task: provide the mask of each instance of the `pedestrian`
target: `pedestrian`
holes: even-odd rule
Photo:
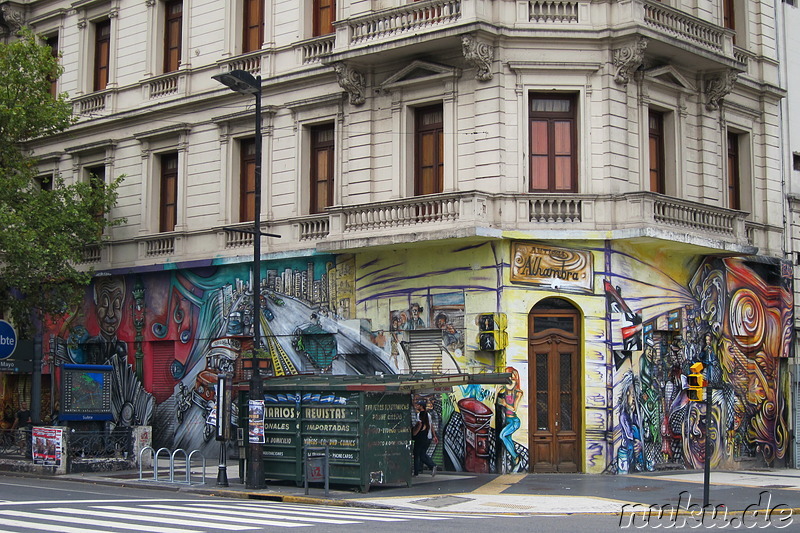
[[[31,412],[30,411],[27,403],[23,402],[20,407],[16,414],[12,429],[30,429],[32,426]]]
[[[27,403],[22,402],[20,408],[16,414],[12,429],[18,430],[17,441],[24,456],[30,456],[32,443],[31,438],[32,421],[31,414]]]
[[[414,466],[413,474],[416,476],[422,472],[423,464],[431,469],[433,478],[436,475],[438,467],[427,453],[431,440],[438,444],[438,438],[431,422],[429,414],[426,409],[427,405],[425,401],[420,401],[415,404],[417,415],[415,423],[412,429],[413,446]]]

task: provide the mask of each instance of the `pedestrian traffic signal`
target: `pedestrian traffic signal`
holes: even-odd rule
[[[702,373],[704,366],[700,361],[690,366],[691,373],[688,376],[688,383],[689,387],[688,392],[688,400],[697,402],[705,400],[705,387],[707,386],[707,382]]]
[[[503,313],[486,313],[477,315],[476,319],[479,331],[477,339],[479,350],[486,351],[498,351],[503,349],[508,345],[507,334],[505,330],[507,326],[507,315]]]

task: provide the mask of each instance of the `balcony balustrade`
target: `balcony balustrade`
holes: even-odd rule
[[[597,232],[608,232],[611,239],[615,234],[652,236],[652,230],[661,231],[661,238],[687,242],[706,242],[706,246],[729,250],[751,246],[771,250],[782,229],[746,221],[747,213],[698,203],[649,192],[635,192],[617,195],[568,194],[496,194],[474,191],[467,191],[327,208],[327,213],[274,220],[264,223],[263,231],[283,235],[282,239],[266,239],[262,249],[265,253],[315,247],[329,251],[352,239],[380,241],[413,236],[413,240],[433,240],[459,237],[460,231],[469,228],[483,228],[539,234],[543,239],[560,238],[568,231],[571,238],[580,239],[582,231],[588,238],[597,238]],[[216,227],[115,241],[105,244],[106,252],[99,256],[87,250],[87,267],[104,268],[114,249],[115,266],[158,263],[168,256],[177,256],[186,261],[252,253],[252,235]],[[135,252],[123,250],[134,243],[140,248]],[[250,228],[252,223],[242,223],[242,228]]]
[[[350,19],[346,22],[350,39],[349,44],[362,44],[366,42],[380,40],[390,37],[396,37],[414,34],[422,30],[449,25],[461,18],[462,0],[427,0]]]
[[[155,99],[178,94],[179,92],[179,83],[182,75],[179,73],[170,73],[158,77],[146,83],[147,93],[147,99]]]
[[[108,91],[88,94],[90,95],[80,97],[73,98],[73,113],[80,117],[84,117],[98,115],[104,113],[107,108],[107,101]]]

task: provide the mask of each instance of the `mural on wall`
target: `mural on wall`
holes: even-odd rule
[[[496,242],[437,248],[434,254],[412,249],[264,261],[258,289],[263,313],[255,318],[249,264],[222,264],[121,276],[99,276],[87,294],[84,305],[50,324],[45,332],[63,362],[102,363],[116,357],[128,399],[121,400],[120,420],[151,418],[156,444],[213,452],[211,421],[217,374],[226,370],[246,379],[241,366],[242,355],[250,352],[253,321],[260,320],[265,358],[275,376],[306,372],[348,374],[466,372],[509,372],[513,378],[509,385],[469,385],[425,395],[439,428],[440,444],[430,450],[435,462],[455,471],[520,472],[529,470],[528,315],[536,303],[551,296],[566,297],[583,312],[582,353],[585,469],[599,471],[608,466],[619,472],[648,471],[668,462],[694,468],[703,464],[704,405],[687,401],[686,378],[690,364],[702,360],[713,382],[722,384],[714,393],[712,465],[724,466],[736,457],[759,456],[771,462],[784,457],[788,441],[785,398],[781,391],[780,360],[791,348],[791,270],[783,274],[781,265],[750,260],[666,256],[653,252],[602,247],[588,251],[537,245],[515,246]],[[481,313],[508,313],[508,349],[495,351],[480,350],[474,318]],[[150,410],[143,392],[153,396]],[[430,364],[430,353],[442,357]]]
[[[253,289],[247,264],[221,265],[185,270],[170,270],[127,276],[98,276],[92,285],[82,307],[50,321],[45,332],[61,362],[114,365],[113,406],[116,425],[152,424],[164,443],[172,447],[193,449],[213,446],[211,424],[216,394],[217,373],[225,372],[243,376],[241,357],[252,349],[251,337],[255,319],[261,319],[263,347],[270,373],[288,375],[305,371],[332,372],[332,365],[340,363],[339,373],[394,372],[387,355],[364,338],[361,330],[346,323],[352,308],[353,281],[341,278],[353,275],[352,258],[325,256],[264,263],[259,286],[261,317],[253,316]]]
[[[781,265],[750,260],[710,258],[699,264],[684,293],[674,297],[685,301],[648,302],[646,298],[631,298],[646,307],[646,316],[654,317],[640,325],[642,349],[636,350],[623,341],[615,352],[614,404],[615,408],[614,465],[619,472],[650,471],[660,464],[670,463],[702,469],[705,457],[705,435],[711,435],[711,467],[732,467],[737,458],[758,457],[769,463],[784,457],[788,441],[787,410],[781,390],[780,359],[790,353],[792,298],[789,277],[782,274]],[[705,403],[689,401],[687,394],[689,367],[696,362],[703,362],[706,376],[714,387],[709,427],[705,427]],[[606,282],[607,298],[626,308],[635,304],[625,303],[626,290]]]

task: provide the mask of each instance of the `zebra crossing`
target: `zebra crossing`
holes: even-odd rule
[[[415,521],[432,523],[461,518],[486,518],[481,516],[408,511],[292,504],[286,503],[218,500],[210,501],[157,499],[159,500],[94,500],[90,503],[75,501],[37,502],[33,505],[20,502],[12,504],[0,504],[0,533],[27,531],[46,531],[68,533],[95,533],[117,531],[146,531],[156,533],[205,533],[215,531],[256,531],[277,528],[299,528],[325,525],[329,527],[368,524],[376,526]]]

